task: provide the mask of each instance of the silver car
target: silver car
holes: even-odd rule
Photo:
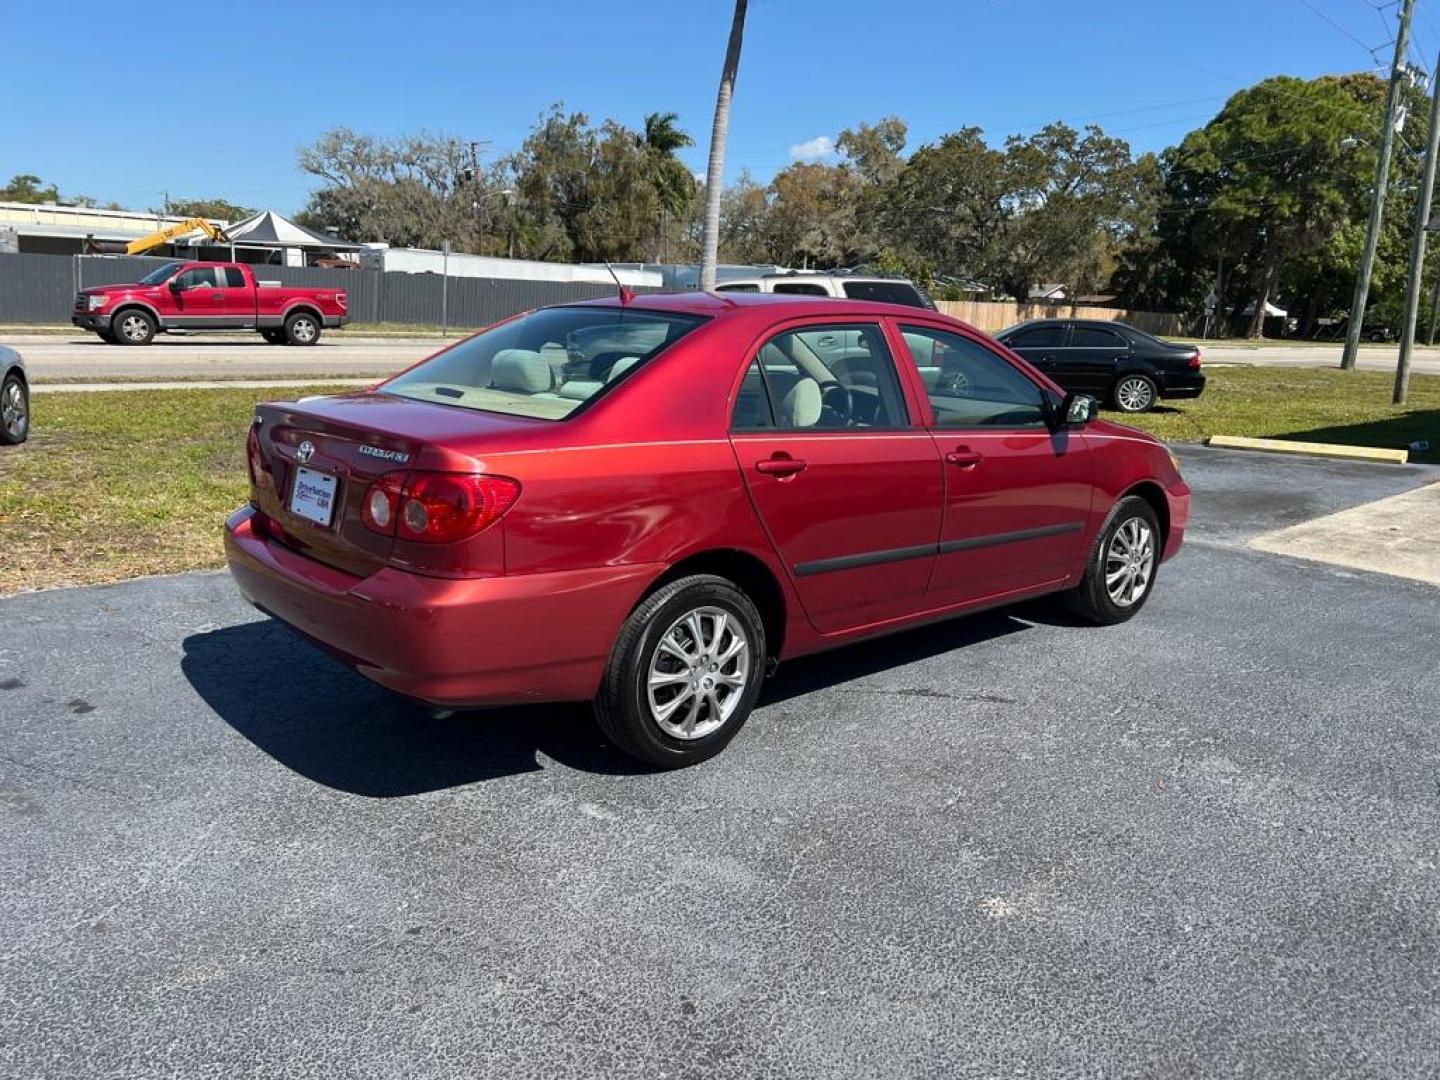
[[[24,442],[29,433],[29,390],[22,357],[12,348],[0,344],[0,444],[13,445]]]

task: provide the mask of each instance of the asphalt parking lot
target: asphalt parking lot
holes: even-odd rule
[[[224,575],[204,573],[0,600],[0,1074],[7,1076],[831,1077],[1108,1075],[1417,1076],[1440,1072],[1440,731],[1440,607],[1434,586],[1251,551],[1248,537],[1436,480],[1440,471],[1188,450],[1183,454],[1196,499],[1193,537],[1138,620],[1110,630],[1071,625],[1046,603],[976,617],[785,666],[744,732],[720,758],[688,772],[645,774],[603,746],[580,708],[531,709],[433,720],[347,671],[241,604]]]

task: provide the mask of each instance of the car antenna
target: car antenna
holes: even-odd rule
[[[617,285],[620,303],[627,306],[634,298],[634,293],[623,285],[620,281],[614,269],[607,259],[604,264]]]

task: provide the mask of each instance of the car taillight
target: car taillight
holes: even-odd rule
[[[265,490],[271,487],[271,474],[264,460],[260,445],[258,430],[258,425],[252,424],[247,435],[247,459],[250,478],[254,486],[260,489]]]
[[[337,293],[335,298],[338,306],[341,311],[348,311],[348,296],[346,292],[341,291]]]
[[[372,531],[404,540],[438,544],[459,541],[479,533],[499,519],[519,497],[520,485],[514,479],[498,476],[420,472],[389,473],[372,484],[366,493],[362,509],[362,521]]]
[[[1188,363],[1188,368],[1197,369],[1201,367],[1201,350],[1196,348]]]

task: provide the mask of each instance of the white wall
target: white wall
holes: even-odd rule
[[[453,277],[480,277],[525,280],[612,284],[614,279],[603,265],[568,264],[451,253],[448,259],[448,274]],[[442,252],[429,250],[368,246],[361,253],[362,264],[368,267],[378,267],[390,272],[435,273],[447,272],[447,262]],[[617,268],[615,274],[623,285],[662,287],[663,281],[660,272]]]

